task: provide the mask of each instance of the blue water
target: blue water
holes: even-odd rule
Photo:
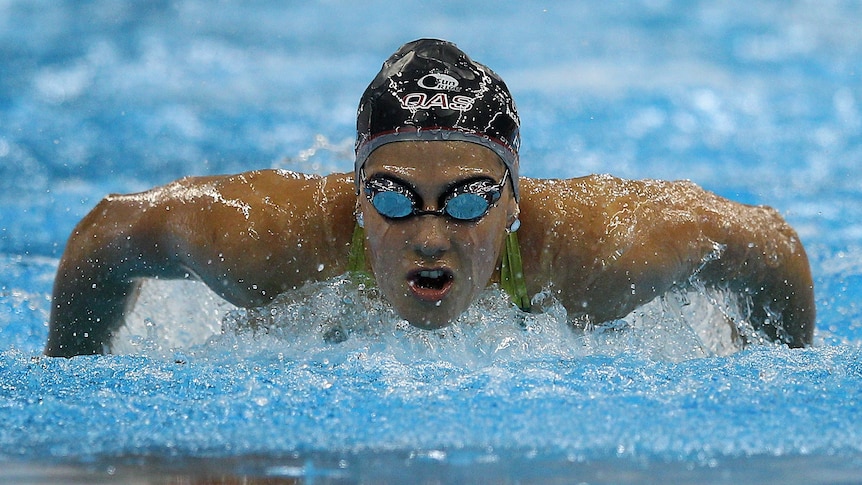
[[[151,2],[7,0],[0,2],[0,443],[0,477],[22,482],[61,478],[80,481],[205,474],[281,478],[336,483],[388,481],[521,482],[557,480],[590,482],[841,483],[862,481],[862,101],[862,4],[854,1],[802,1],[478,2],[319,2]],[[818,306],[816,346],[801,351],[765,345],[726,355],[700,343],[689,327],[710,314],[701,301],[686,319],[679,312],[680,295],[673,295],[628,319],[629,330],[604,334],[567,334],[553,312],[526,322],[527,333],[492,291],[470,312],[474,321],[443,334],[418,334],[395,324],[373,298],[334,281],[304,290],[298,305],[282,304],[267,332],[249,329],[249,317],[192,285],[154,285],[117,347],[118,355],[57,359],[39,357],[46,336],[51,286],[59,257],[73,225],[106,193],[138,191],[183,176],[275,167],[318,173],[350,170],[354,115],[359,95],[385,58],[402,43],[423,36],[446,37],[501,74],[514,93],[523,121],[522,174],[534,177],[570,177],[599,172],[634,178],[689,179],[730,199],[776,207],[798,231],[811,256]],[[320,336],[335,325],[351,335],[341,344],[327,344]],[[384,321],[378,328],[363,326],[356,303]]]

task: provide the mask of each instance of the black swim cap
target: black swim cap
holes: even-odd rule
[[[519,119],[513,99],[506,85],[498,75],[485,66],[472,60],[452,43],[433,39],[420,39],[404,45],[388,59],[362,96],[357,115],[355,178],[358,190],[360,171],[368,156],[377,148],[385,144],[400,141],[427,140],[445,140],[464,141],[479,144],[494,151],[509,170],[516,200],[519,196],[518,181]]]

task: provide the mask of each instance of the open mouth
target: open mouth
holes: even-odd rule
[[[412,271],[407,278],[409,288],[415,296],[422,300],[432,302],[437,302],[443,299],[452,287],[454,276],[450,269],[443,268],[438,269],[424,269]]]

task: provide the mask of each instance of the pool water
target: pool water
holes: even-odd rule
[[[652,0],[601,3],[463,2],[340,3],[224,2],[8,1],[0,2],[0,437],[0,479],[19,483],[260,479],[337,483],[371,482],[850,483],[862,481],[862,127],[862,4],[853,1],[727,2]],[[531,177],[572,177],[598,172],[633,178],[689,179],[734,201],[775,206],[798,231],[812,260],[818,309],[816,345],[796,350],[765,344],[738,351],[722,336],[707,332],[725,296],[696,291],[666,295],[611,327],[573,333],[552,298],[540,299],[547,313],[523,317],[509,307],[498,290],[490,289],[452,329],[424,333],[403,325],[373,290],[339,278],[310,286],[270,307],[252,312],[233,308],[193,282],[149,282],[112,355],[61,359],[42,357],[54,272],[72,226],[107,193],[137,191],[181,177],[273,167],[316,173],[351,170],[354,115],[359,96],[386,57],[404,42],[426,36],[447,38],[502,75],[514,93],[523,120],[522,174]]]

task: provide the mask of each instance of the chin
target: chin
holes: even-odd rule
[[[456,312],[445,308],[435,307],[436,308],[423,310],[415,308],[405,309],[409,311],[399,311],[399,314],[413,326],[425,330],[438,330],[449,326],[464,310]]]
[[[397,314],[412,326],[425,330],[435,330],[447,327],[459,316],[464,312],[469,305],[469,299],[465,302],[465,297],[456,288],[442,299],[435,301],[421,299],[407,286],[392,286],[381,284],[380,287],[382,295],[392,306]]]

